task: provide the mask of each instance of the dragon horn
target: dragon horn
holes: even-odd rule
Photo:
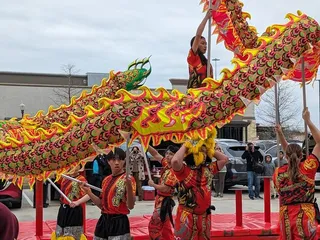
[[[152,55],[151,54],[148,58],[144,58],[143,61],[141,68],[148,63],[150,64],[149,58],[150,59]]]
[[[134,61],[130,63],[127,70],[130,70],[130,68],[137,65],[137,60],[139,59],[135,59]]]

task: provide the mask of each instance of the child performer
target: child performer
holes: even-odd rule
[[[82,189],[87,193],[96,206],[100,208],[102,214],[97,224],[94,235],[94,240],[131,240],[130,231],[130,227],[129,220],[127,216],[134,207],[136,191],[136,184],[134,179],[132,176],[126,177],[126,173],[124,170],[126,154],[121,148],[115,148],[113,152],[111,151],[106,157],[107,160],[111,168],[112,174],[108,176],[103,180],[102,187],[102,192],[99,198],[92,193],[91,189],[83,184],[81,184]]]
[[[51,240],[85,240],[87,239],[83,233],[83,210],[81,204],[89,200],[89,197],[81,189],[79,183],[63,178],[61,182],[61,191],[72,201],[70,205],[67,200],[61,196],[60,200],[61,202],[57,218],[57,222],[56,231],[51,235]],[[78,166],[69,174],[69,176],[77,179],[83,182],[86,182],[86,180],[80,173],[80,166]]]
[[[163,170],[161,171],[160,184],[155,184],[152,179],[148,181],[149,185],[157,189],[157,194],[155,202],[155,206],[154,211],[148,226],[150,239],[155,240],[165,239],[168,240],[174,240],[174,237],[172,229],[173,224],[172,211],[175,204],[173,199],[174,189],[178,183],[178,181],[175,176],[171,169],[171,160],[174,155],[179,149],[177,146],[169,145],[165,153],[165,157],[159,154],[153,147],[149,146],[148,150],[155,160],[162,162]]]

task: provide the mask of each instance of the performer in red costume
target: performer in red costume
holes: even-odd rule
[[[92,200],[101,210],[102,214],[98,221],[94,235],[94,240],[111,240],[116,239],[127,240],[131,240],[129,220],[127,216],[134,207],[136,190],[136,184],[134,178],[130,175],[127,179],[124,169],[126,153],[120,148],[115,148],[114,152],[111,151],[106,157],[111,168],[112,174],[108,176],[103,180],[102,187],[102,192],[100,198],[93,194],[90,189],[82,184],[82,187]]]
[[[206,40],[202,35],[207,22],[212,16],[212,11],[213,10],[209,9],[204,18],[200,24],[197,30],[196,35],[191,40],[191,48],[189,52],[187,60],[189,69],[189,79],[188,83],[187,88],[199,88],[201,85],[203,80],[207,77],[213,77],[212,65],[210,71],[210,76],[207,76],[207,63],[208,61],[204,54],[206,53],[207,48],[207,44]]]
[[[205,141],[201,140],[197,142],[186,142],[173,157],[171,162],[175,175],[180,182],[179,185],[178,196],[179,204],[175,221],[175,235],[177,239],[186,239],[191,240],[210,239],[211,219],[210,215],[211,209],[215,209],[211,204],[211,191],[213,175],[217,173],[224,167],[228,160],[228,157],[219,151],[214,152],[214,142],[213,137]],[[212,162],[213,157],[218,161]]]
[[[178,183],[178,182],[174,174],[171,170],[171,160],[174,155],[179,149],[177,146],[169,145],[165,153],[165,157],[159,154],[153,147],[149,146],[148,150],[155,160],[160,161],[163,167],[161,172],[161,176],[159,182],[159,184],[155,184],[153,180],[149,180],[149,185],[154,187],[157,191],[154,211],[148,226],[150,239],[155,240],[174,240],[174,237],[172,229],[173,222],[172,213],[173,208],[175,204],[173,199],[174,189]]]
[[[51,235],[51,240],[69,239],[71,238],[75,240],[85,240],[86,238],[83,232],[83,210],[81,204],[86,202],[90,199],[80,187],[79,183],[63,178],[61,181],[61,191],[73,202],[69,203],[66,199],[61,196],[60,200],[61,204],[58,214],[57,219],[57,224],[55,232]],[[87,182],[85,178],[80,174],[80,166],[78,166],[68,175],[79,180],[83,182]]]
[[[303,117],[309,128],[315,140],[316,144],[312,152],[305,161],[301,161],[303,157],[302,148],[297,144],[288,144],[283,134],[280,126],[276,126],[276,130],[279,135],[281,144],[285,152],[288,163],[279,168],[277,168],[273,176],[276,189],[279,193],[280,207],[280,239],[286,240],[305,239],[318,239],[317,232],[317,228],[318,224],[316,220],[314,203],[315,187],[315,183],[314,181],[316,172],[319,166],[320,148],[320,132],[311,121],[308,109],[303,112]]]

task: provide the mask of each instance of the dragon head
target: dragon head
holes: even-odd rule
[[[144,83],[143,81],[150,75],[151,71],[151,66],[149,61],[150,57],[144,59],[137,61],[139,60],[136,60],[129,65],[127,70],[121,73],[121,75],[125,82],[125,89],[128,91],[136,89],[143,85]],[[148,62],[150,66],[150,68],[149,69],[143,68]]]

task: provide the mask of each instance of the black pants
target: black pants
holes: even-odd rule
[[[57,220],[57,224],[61,227],[63,228],[66,227],[79,226],[83,226],[83,210],[81,206],[78,206],[74,208],[72,208],[68,205],[61,204],[60,208],[59,209]]]
[[[130,227],[129,220],[127,216],[128,215],[118,214],[102,214],[97,223],[94,235],[101,238],[108,239],[108,237],[125,235],[130,233]]]

